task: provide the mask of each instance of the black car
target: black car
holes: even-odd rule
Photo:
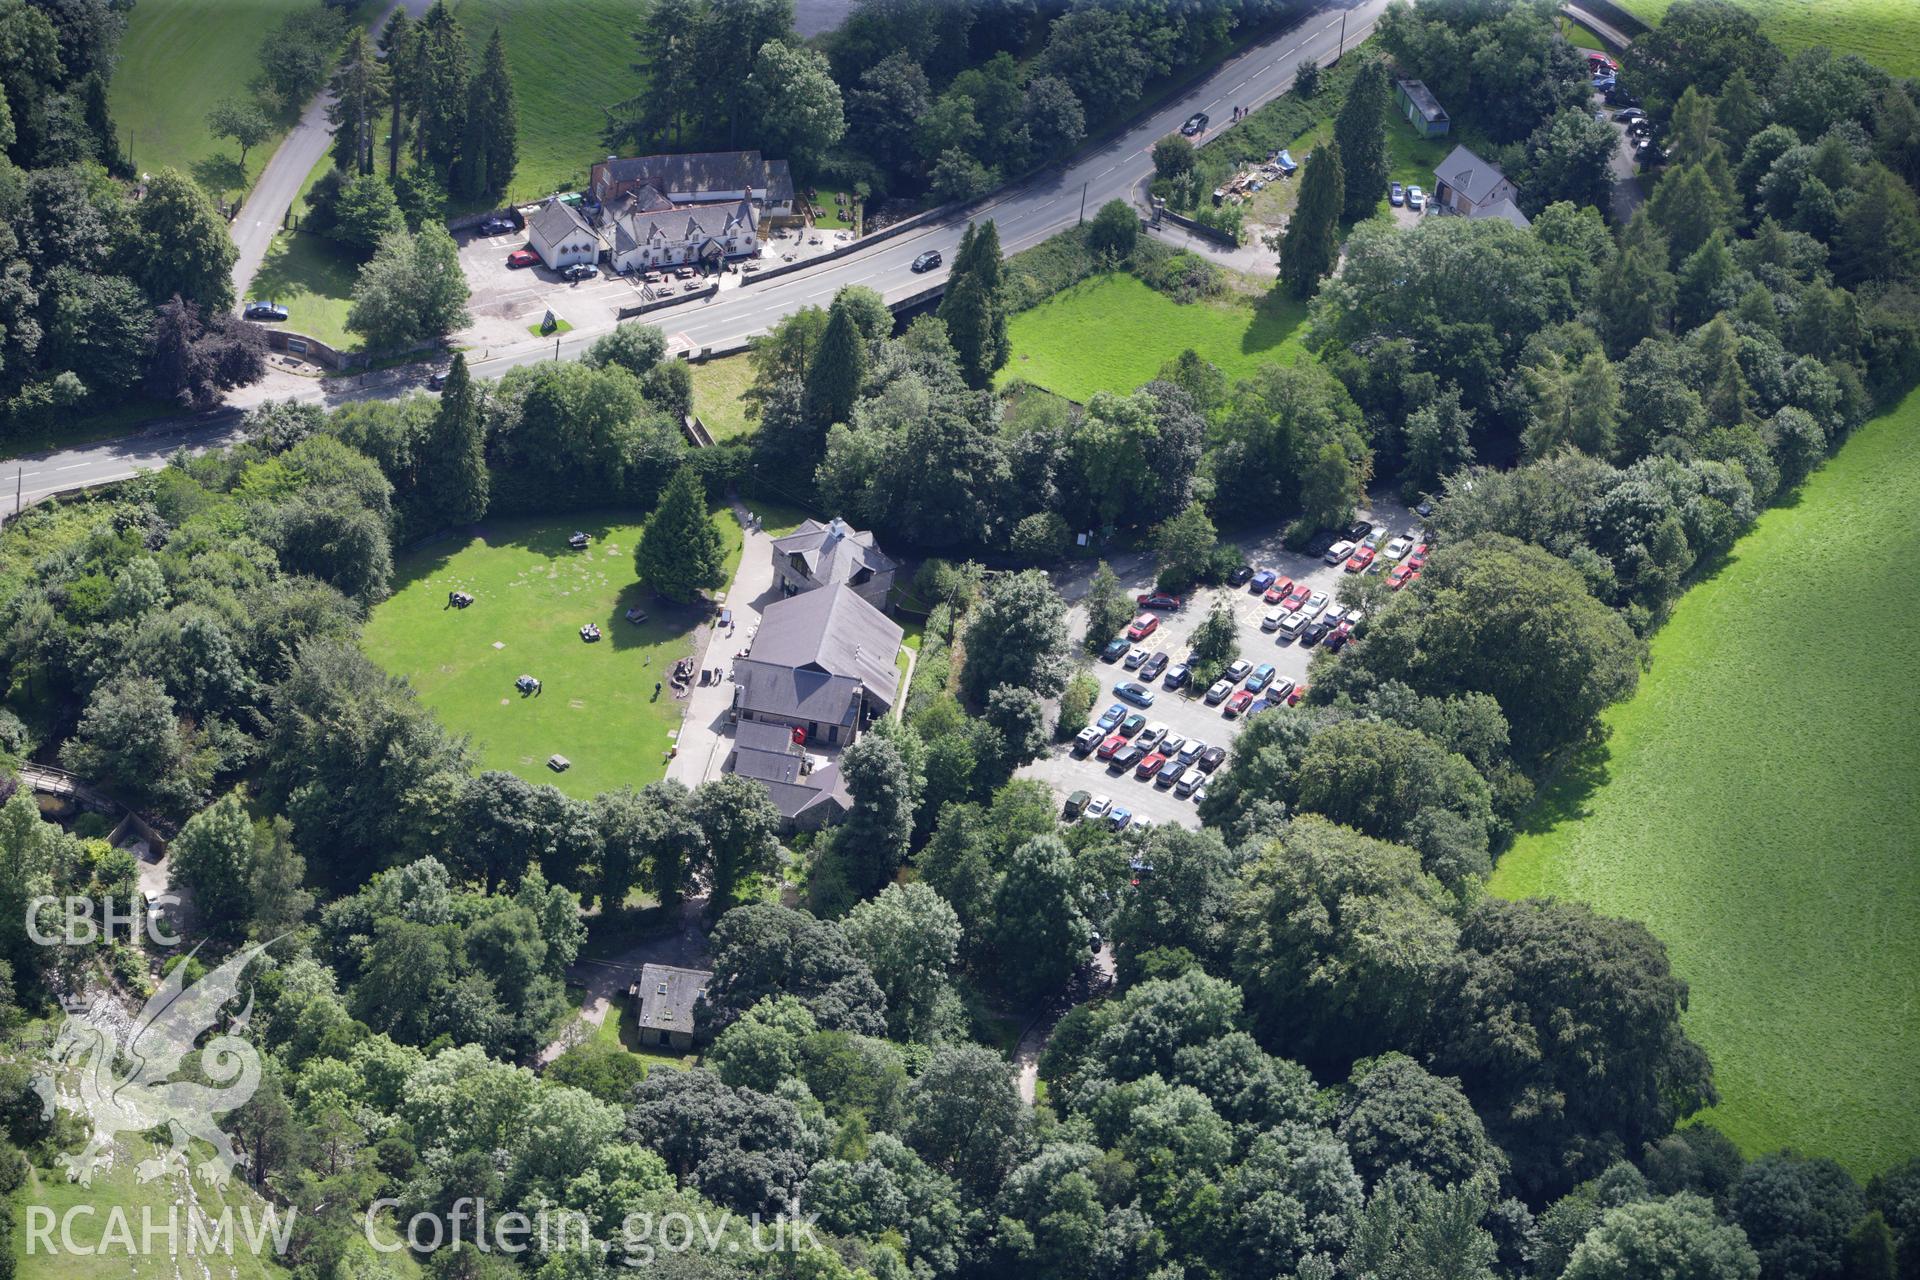
[[[1424,519],[1431,516],[1434,508],[1430,501],[1423,500],[1415,508],[1416,513]]]
[[[916,273],[923,273],[941,266],[943,261],[942,255],[937,251],[930,250],[922,253],[915,258],[911,265],[911,270]]]
[[[1124,772],[1134,766],[1148,753],[1136,743],[1130,743],[1118,751],[1109,761],[1109,768],[1117,772]]]
[[[1315,559],[1323,558],[1339,536],[1334,530],[1324,529],[1317,532],[1302,550],[1306,555]]]
[[[494,216],[483,220],[479,225],[479,232],[484,235],[493,235],[509,233],[517,230],[517,225],[512,218],[502,216]]]
[[[1639,99],[1616,82],[1612,87],[1605,90],[1604,95],[1605,101],[1611,105],[1618,106],[1631,107],[1640,105]]]
[[[1364,520],[1356,520],[1345,529],[1344,534],[1345,538],[1355,542],[1359,542],[1372,532],[1374,527],[1372,523]]]
[[[1160,651],[1152,654],[1139,670],[1139,677],[1144,681],[1150,681],[1158,677],[1168,666],[1170,658],[1166,652]]]
[[[1224,748],[1217,746],[1211,746],[1198,757],[1196,763],[1198,768],[1205,773],[1210,773],[1214,771],[1224,762],[1227,753]]]
[[[1227,582],[1229,586],[1237,587],[1246,584],[1252,577],[1255,571],[1251,565],[1243,564],[1228,574]]]
[[[563,278],[576,282],[596,278],[599,274],[596,266],[586,263],[576,263],[562,269],[560,273]]]
[[[1314,646],[1326,637],[1334,626],[1322,619],[1315,621],[1304,628],[1300,635],[1298,643],[1304,648]]]
[[[284,321],[289,318],[288,308],[274,302],[250,300],[245,304],[242,315],[244,319],[256,321]]]
[[[445,384],[447,376],[446,371],[436,371],[428,377],[426,384],[429,390],[436,391],[442,390]]]
[[[1117,662],[1128,653],[1130,647],[1129,642],[1122,638],[1116,638],[1108,643],[1101,652],[1101,660],[1110,663]]]
[[[1210,118],[1205,112],[1199,112],[1188,118],[1181,127],[1180,131],[1182,135],[1189,137],[1196,136],[1205,130],[1210,122]]]

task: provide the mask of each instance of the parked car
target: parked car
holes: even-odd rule
[[[1334,624],[1328,622],[1323,619],[1316,619],[1300,632],[1299,642],[1302,647],[1311,647],[1319,643],[1331,630]]]
[[[1136,744],[1147,750],[1156,750],[1165,739],[1168,732],[1168,726],[1161,722],[1150,722],[1134,740]]]
[[[1233,683],[1224,679],[1215,682],[1208,690],[1203,699],[1204,703],[1210,706],[1217,705],[1227,697],[1233,690]]]
[[[1419,185],[1411,185],[1407,188],[1406,199],[1407,207],[1417,212],[1424,210],[1426,203],[1426,195]]]
[[[1113,807],[1108,816],[1108,822],[1111,829],[1116,832],[1124,831],[1132,819],[1131,811],[1122,807]]]
[[[1181,755],[1185,748],[1188,740],[1183,737],[1170,735],[1162,740],[1158,748],[1161,753],[1168,756],[1170,760],[1177,758]]]
[[[1237,587],[1249,581],[1255,572],[1251,565],[1242,564],[1229,574],[1227,580],[1228,585]]]
[[[1140,594],[1137,598],[1137,605],[1144,609],[1170,610],[1177,611],[1183,606],[1183,598],[1177,595],[1158,592]]]
[[[1217,769],[1224,762],[1227,753],[1224,748],[1217,746],[1212,746],[1203,751],[1197,761],[1199,768],[1204,771],[1210,773]]]
[[[1222,711],[1224,717],[1229,719],[1239,717],[1254,700],[1254,694],[1243,689],[1236,692],[1227,701]]]
[[[1174,787],[1174,793],[1183,798],[1191,796],[1197,788],[1203,784],[1206,775],[1197,769],[1183,774]]]
[[[1289,611],[1296,611],[1303,607],[1312,593],[1312,589],[1308,584],[1300,583],[1295,585],[1283,602],[1284,607]]]
[[[1324,555],[1334,542],[1338,540],[1338,533],[1329,529],[1323,529],[1316,532],[1303,549],[1304,554],[1313,558],[1318,558]]]
[[[448,370],[436,370],[429,375],[426,385],[429,390],[437,392],[443,390],[448,374]]]
[[[1130,646],[1124,638],[1115,638],[1102,649],[1100,656],[1101,660],[1108,663],[1116,662],[1126,655]]]
[[[1135,769],[1135,775],[1138,780],[1145,780],[1152,778],[1167,763],[1167,757],[1156,751],[1145,756],[1140,760]]]
[[[1170,758],[1156,775],[1154,781],[1156,786],[1164,789],[1173,787],[1189,771],[1189,765]]]
[[[1150,681],[1158,677],[1168,667],[1170,659],[1168,654],[1162,650],[1152,654],[1140,668],[1139,673],[1141,679]]]
[[[1414,547],[1406,562],[1417,570],[1423,569],[1429,554],[1429,543],[1420,543]]]
[[[1315,591],[1309,597],[1302,610],[1309,618],[1316,618],[1328,607],[1330,600],[1328,593],[1321,591]]]
[[[1143,647],[1134,647],[1129,650],[1122,664],[1125,670],[1137,670],[1146,660],[1148,653]]]
[[[1167,671],[1162,682],[1164,688],[1171,690],[1183,687],[1188,681],[1190,677],[1190,669],[1186,663],[1175,663]]]
[[[1139,733],[1146,725],[1145,716],[1135,712],[1127,715],[1116,729],[1123,737],[1130,739]]]
[[[1339,564],[1352,555],[1357,546],[1354,541],[1343,539],[1331,545],[1322,558],[1324,562],[1330,565]]]
[[[245,303],[242,314],[245,320],[278,322],[287,320],[290,314],[287,308],[275,302],[269,301],[250,300]]]
[[[1237,685],[1241,681],[1252,671],[1252,664],[1243,658],[1232,663],[1223,674],[1223,678],[1231,684]]]
[[[1621,107],[1636,107],[1640,105],[1640,100],[1627,89],[1616,83],[1612,89],[1605,91],[1604,96],[1606,102],[1610,105]]]
[[[1389,201],[1391,206],[1396,207],[1404,206],[1405,200],[1405,188],[1399,181],[1389,183]]]
[[[1288,706],[1297,706],[1308,692],[1309,686],[1303,683],[1295,687],[1287,696],[1285,700]]]
[[[1144,748],[1132,743],[1127,743],[1109,760],[1109,767],[1117,772],[1124,772],[1132,767],[1147,754]]]
[[[921,253],[914,258],[911,264],[911,270],[916,273],[923,273],[939,267],[944,263],[940,252],[930,250]]]
[[[1387,583],[1390,589],[1396,591],[1400,590],[1419,575],[1419,571],[1410,564],[1403,563],[1394,567],[1387,575]]]
[[[1183,136],[1190,137],[1196,136],[1204,131],[1210,122],[1210,118],[1205,112],[1197,112],[1191,116],[1182,124],[1180,131]]]
[[[1152,634],[1158,628],[1159,620],[1157,616],[1151,613],[1142,613],[1137,616],[1129,627],[1126,634],[1128,639],[1137,642]]]
[[[1347,611],[1344,606],[1333,605],[1322,614],[1320,620],[1326,622],[1330,627],[1337,626],[1347,615]]]
[[[1282,607],[1267,612],[1263,617],[1261,623],[1261,629],[1266,632],[1276,632],[1291,612]]]
[[[1345,528],[1344,533],[1345,538],[1357,543],[1364,539],[1373,531],[1375,526],[1370,521],[1356,519]]]
[[[1092,753],[1102,741],[1103,732],[1100,728],[1089,726],[1076,734],[1072,747],[1072,752],[1075,756],[1082,757]]]
[[[1115,695],[1125,701],[1144,708],[1152,705],[1155,695],[1146,685],[1136,681],[1129,681],[1116,686]]]
[[[1267,692],[1266,698],[1277,705],[1282,704],[1291,693],[1295,686],[1295,681],[1281,677]]]
[[[1265,690],[1272,681],[1276,673],[1275,666],[1263,663],[1256,667],[1248,678],[1245,686],[1247,690],[1257,693]]]
[[[1103,794],[1094,796],[1085,810],[1085,816],[1090,818],[1099,817],[1107,814],[1112,807],[1112,801],[1110,797]]]
[[[1275,642],[1283,644],[1297,639],[1305,628],[1311,621],[1310,617],[1303,612],[1296,611],[1288,614],[1279,627]]]
[[[1637,107],[1628,107],[1615,112],[1613,117],[1614,121],[1629,124],[1636,121],[1647,119],[1646,111]]]
[[[1291,593],[1295,586],[1294,579],[1280,575],[1267,590],[1264,597],[1266,604],[1279,604]]]
[[[1413,544],[1412,538],[1407,535],[1402,535],[1395,538],[1387,544],[1384,553],[1386,558],[1397,561],[1402,559],[1411,551]]]
[[[1196,762],[1209,748],[1204,742],[1196,738],[1190,738],[1185,740],[1184,744],[1177,757],[1181,762],[1191,764]]]
[[[1359,540],[1360,545],[1376,551],[1387,538],[1387,529],[1383,526],[1377,526],[1372,529]]]
[[[1062,815],[1065,820],[1072,821],[1079,819],[1089,806],[1092,798],[1089,792],[1082,790],[1075,790],[1067,799],[1063,806]]]
[[[482,235],[488,236],[511,233],[517,229],[517,225],[512,218],[504,216],[492,216],[482,220],[477,228]]]
[[[1372,548],[1363,546],[1356,549],[1354,553],[1349,557],[1345,565],[1345,572],[1354,574],[1363,573],[1373,564],[1376,554]]]
[[[1096,722],[1095,727],[1103,731],[1111,731],[1117,728],[1125,718],[1127,713],[1122,705],[1114,704],[1107,709]]]
[[[1102,742],[1096,752],[1097,758],[1104,760],[1109,760],[1127,745],[1127,739],[1119,733],[1115,733]]]
[[[1274,570],[1262,568],[1254,574],[1249,584],[1250,593],[1257,595],[1262,595],[1270,588],[1277,579],[1278,575]]]
[[[599,273],[597,266],[586,263],[575,263],[561,270],[562,277],[570,281],[577,282],[597,278]]]

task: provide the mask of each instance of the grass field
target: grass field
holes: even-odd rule
[[[513,79],[519,119],[519,162],[507,194],[513,203],[523,203],[558,190],[584,189],[589,166],[609,153],[600,136],[605,124],[604,109],[635,95],[641,83],[631,68],[639,48],[631,38],[646,6],[639,0],[461,0],[455,11],[466,32],[473,55],[477,61],[496,26],[501,30]]]
[[[332,240],[303,232],[283,232],[276,235],[247,292],[248,297],[274,300],[290,308],[287,328],[319,339],[341,350],[358,350],[362,341],[345,327],[359,265]]]
[[[1644,920],[1668,945],[1676,972],[1692,984],[1688,1029],[1712,1056],[1723,1103],[1709,1117],[1750,1152],[1788,1145],[1837,1158],[1864,1177],[1920,1149],[1920,1018],[1920,865],[1913,838],[1920,825],[1920,685],[1920,601],[1904,568],[1920,557],[1919,392],[1893,412],[1868,424],[1790,505],[1767,513],[1718,574],[1690,590],[1652,644],[1652,665],[1636,696],[1605,716],[1612,738],[1543,799],[1530,830],[1500,863],[1491,887],[1507,897],[1546,893],[1588,900],[1606,912]],[[1780,610],[1797,583],[1850,606],[1834,625],[1790,625]]]
[[[1820,44],[1841,53],[1858,53],[1895,76],[1920,76],[1920,5],[1911,0],[1735,0],[1741,7],[1755,12],[1765,33],[1789,53]],[[1625,8],[1648,23],[1657,23],[1673,0],[1621,0]]]
[[[385,668],[404,675],[450,730],[471,736],[479,768],[505,770],[583,798],[623,785],[641,786],[660,777],[684,704],[653,688],[677,659],[689,655],[696,610],[673,608],[647,594],[635,580],[632,558],[643,524],[636,512],[577,515],[558,521],[488,521],[472,539],[443,541],[400,557],[394,595],[376,609],[363,634],[366,651]],[[743,546],[740,528],[729,512],[712,518],[727,545],[729,578]],[[543,693],[523,699],[513,685],[522,672],[543,680]],[[448,591],[471,591],[477,601],[463,611],[445,607]],[[577,528],[593,538],[588,552],[569,551],[565,538]],[[600,625],[604,639],[589,645],[577,632],[589,620]],[[637,604],[651,616],[639,627],[624,620],[624,610]],[[544,763],[555,752],[570,758],[572,768],[555,774]]]
[[[1018,378],[1083,403],[1101,389],[1125,393],[1154,378],[1162,365],[1189,347],[1224,370],[1231,380],[1247,376],[1260,364],[1273,361],[1291,363],[1304,353],[1299,341],[1306,305],[1271,293],[1254,302],[1243,299],[1180,305],[1128,274],[1095,276],[1010,319],[1012,356],[1000,375],[1002,383]]]
[[[135,169],[152,172],[170,166],[194,175],[212,191],[240,190],[259,174],[278,144],[279,134],[249,151],[245,174],[239,170],[237,149],[230,140],[215,141],[206,133],[205,116],[224,97],[246,95],[248,82],[259,72],[258,50],[263,39],[293,7],[285,0],[144,0],[133,7],[110,89],[110,104],[123,146],[131,147]]]
[[[1559,20],[1561,35],[1577,48],[1606,51],[1610,47],[1596,33],[1583,24],[1563,15]]]
[[[748,435],[757,424],[748,418],[746,403],[740,398],[752,382],[752,369],[747,355],[741,354],[690,365],[694,411],[718,442]]]

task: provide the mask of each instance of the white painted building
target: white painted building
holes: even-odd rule
[[[697,263],[715,267],[727,259],[749,256],[758,251],[758,215],[752,202],[744,199],[731,206],[702,206],[675,208],[658,212],[626,211],[615,216],[611,223],[611,263],[617,271],[626,272]]]
[[[599,235],[574,208],[557,200],[549,200],[527,219],[528,242],[549,269],[557,270],[576,263],[595,264],[601,248]]]

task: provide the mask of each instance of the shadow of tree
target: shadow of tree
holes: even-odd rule
[[[241,190],[247,185],[246,171],[236,156],[216,154],[197,159],[192,166],[192,175],[200,185],[217,196]]]
[[[1611,755],[1609,743],[1602,741],[1590,745],[1580,751],[1562,766],[1516,823],[1516,832],[1527,835],[1542,835],[1564,823],[1589,816],[1591,796],[1608,780]]]
[[[1263,294],[1254,306],[1254,319],[1241,338],[1241,351],[1250,354],[1273,350],[1296,336],[1306,320],[1308,304],[1276,288]]]

